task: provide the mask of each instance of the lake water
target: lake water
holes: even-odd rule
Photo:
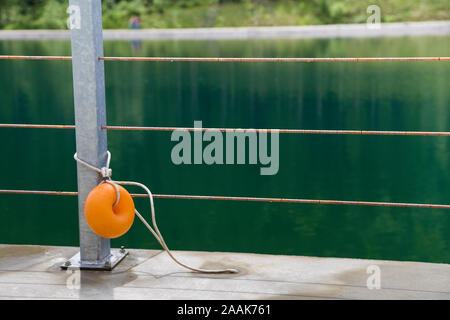
[[[450,62],[290,63],[105,62],[107,117],[108,125],[153,126],[193,126],[195,120],[201,120],[204,127],[440,131],[450,131]],[[170,132],[108,131],[108,142],[112,157],[113,179],[141,181],[157,194],[186,194],[427,203],[450,204],[450,137],[354,136],[280,134],[279,172],[271,176],[260,176],[260,165],[174,165],[170,156],[173,145]],[[428,209],[188,200],[155,199],[157,221],[169,247],[182,250],[226,251],[315,256],[425,261],[450,263],[450,214],[448,210]],[[184,41],[145,41],[138,43],[123,41],[105,41],[106,56],[310,57],[449,56],[450,37],[405,37],[401,38],[294,40]],[[0,61],[0,123],[74,124],[71,61]],[[76,191],[75,137],[73,130],[35,129],[0,129],[1,152],[0,163],[2,170],[0,189],[58,190]],[[78,246],[77,197],[4,195],[0,196],[0,243]],[[66,41],[0,41],[0,54],[35,55],[70,55],[70,43]],[[137,218],[132,228],[125,236],[112,241],[112,245],[133,248],[159,248],[158,244]],[[146,199],[135,199],[136,206],[144,216],[150,217]]]

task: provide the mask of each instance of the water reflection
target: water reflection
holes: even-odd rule
[[[195,120],[202,120],[204,127],[400,130],[448,131],[450,126],[448,85],[450,78],[450,66],[444,62],[332,63],[299,64],[253,63],[142,63],[106,62],[107,119],[110,125],[191,126]],[[159,194],[194,194],[433,203],[450,203],[449,139],[445,137],[387,137],[280,135],[280,170],[276,176],[259,176],[259,166],[244,165],[226,166],[176,166],[170,162],[171,147],[170,133],[146,132],[108,132],[114,178],[141,181]],[[450,263],[449,215],[443,210],[397,208],[379,208],[175,200],[155,200],[158,225],[172,249],[249,252],[443,262]],[[264,56],[268,57],[383,56],[441,56],[450,50],[448,37],[379,39],[218,41],[143,41],[139,48],[141,56]],[[0,123],[73,123],[72,75],[70,62],[22,62],[0,61]],[[70,131],[1,129],[3,155],[0,165],[4,170],[1,181],[1,189],[76,190],[76,170],[72,156],[75,149],[74,133]],[[0,224],[0,243],[27,243],[57,245],[78,245],[76,198],[0,195],[0,214],[7,223]],[[63,41],[15,42],[1,41],[0,54],[70,55],[70,43]],[[113,246],[124,245],[131,248],[158,248],[158,244],[140,223],[136,223],[127,235],[113,242]],[[130,56],[134,49],[129,42],[105,41],[105,54],[111,56]],[[138,198],[135,204],[145,213],[148,203]]]

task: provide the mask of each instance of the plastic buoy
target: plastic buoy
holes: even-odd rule
[[[84,212],[87,223],[94,233],[104,238],[116,238],[121,236],[127,232],[131,227],[133,223],[135,214],[135,206],[132,198],[128,191],[119,185],[116,186],[119,188],[120,196],[119,201],[114,207],[117,197],[117,192],[114,186],[108,183],[102,183],[93,189],[89,194],[85,203]]]

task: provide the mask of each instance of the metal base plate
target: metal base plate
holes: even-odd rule
[[[69,270],[98,270],[111,271],[119,262],[123,260],[128,253],[128,251],[123,249],[117,250],[111,249],[111,254],[106,258],[102,261],[92,263],[83,261],[81,263],[80,257],[80,253],[78,253],[74,256],[65,262],[61,267],[62,269]]]

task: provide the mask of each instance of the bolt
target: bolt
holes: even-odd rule
[[[121,246],[120,251],[120,253],[124,253],[125,251],[125,247],[123,246]]]
[[[70,261],[66,261],[65,264],[65,266],[70,266],[71,264],[71,262]]]
[[[111,268],[111,263],[108,259],[105,263],[104,267],[107,268]]]

